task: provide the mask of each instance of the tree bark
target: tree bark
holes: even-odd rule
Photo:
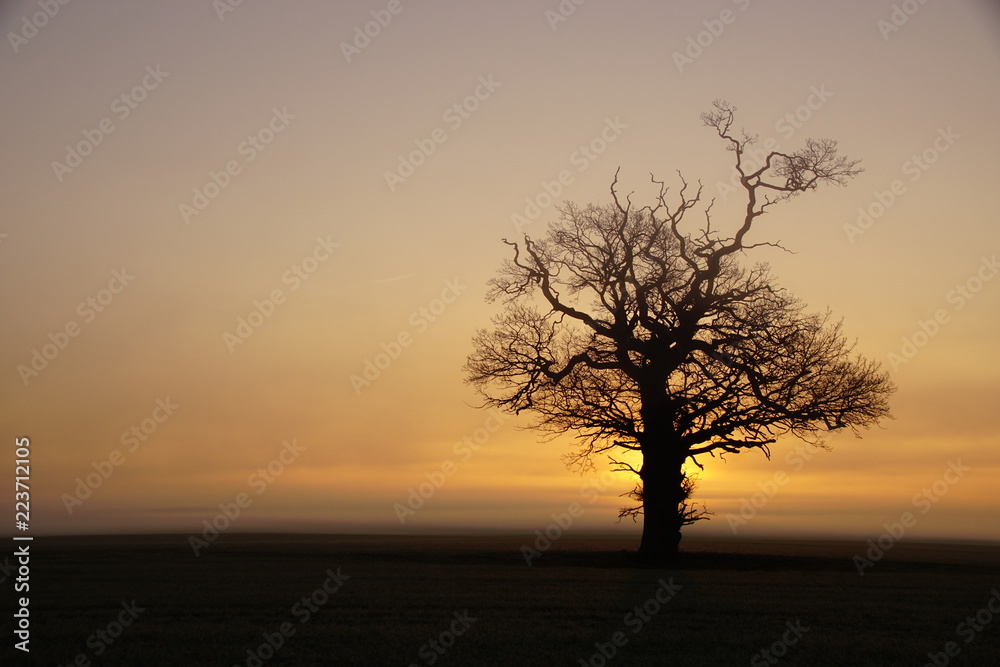
[[[641,562],[654,565],[671,563],[677,559],[683,522],[680,510],[686,496],[683,486],[684,475],[682,469],[686,457],[678,455],[673,451],[644,450],[640,476],[642,480],[643,532],[638,555]],[[666,444],[661,441],[660,447]]]

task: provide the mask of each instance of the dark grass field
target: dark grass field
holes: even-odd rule
[[[257,665],[837,665],[925,665],[935,653],[938,665],[1000,665],[1000,615],[982,611],[1000,584],[1000,545],[900,543],[861,577],[850,559],[865,548],[861,542],[685,540],[683,558],[673,569],[636,569],[623,549],[635,549],[634,540],[565,536],[529,568],[521,554],[522,537],[390,537],[225,534],[195,558],[185,536],[38,538],[32,543],[30,606],[32,634],[30,657],[12,649],[13,635],[7,630],[4,665],[252,666]],[[13,575],[2,583],[8,627],[14,607]],[[979,612],[977,626],[958,626]],[[946,643],[954,641],[955,657],[945,655]],[[271,651],[265,636],[281,647]]]

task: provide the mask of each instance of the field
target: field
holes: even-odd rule
[[[224,534],[197,558],[181,535],[114,537],[37,538],[32,544],[30,605],[32,629],[31,657],[5,646],[6,665],[232,666],[289,665],[799,665],[925,665],[935,653],[938,665],[1000,665],[1000,618],[986,604],[1000,610],[1000,544],[900,543],[860,576],[851,558],[866,547],[855,542],[685,540],[683,557],[674,569],[633,568],[624,549],[634,549],[635,542],[603,537],[564,537],[528,567],[520,550],[525,537],[395,537]],[[13,608],[12,576],[3,582],[6,619]]]

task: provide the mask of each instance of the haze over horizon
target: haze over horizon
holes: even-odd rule
[[[35,534],[195,533],[243,492],[250,500],[229,530],[373,533],[543,529],[574,502],[585,509],[571,530],[631,533],[642,525],[615,519],[633,482],[598,459],[596,471],[581,477],[562,464],[572,439],[541,443],[528,418],[482,412],[461,371],[474,334],[498,308],[483,301],[488,280],[510,252],[500,239],[542,234],[559,201],[608,203],[613,175],[638,204],[651,201],[650,173],[672,188],[701,179],[716,229],[735,230],[742,202],[729,188],[733,156],[698,116],[721,97],[738,107],[737,122],[767,145],[793,150],[809,137],[830,137],[866,170],[844,188],[825,187],[774,208],[754,231],[755,241],[781,241],[793,254],[759,247],[745,261],[769,261],[778,281],[819,312],[829,309],[864,354],[885,364],[899,388],[891,402],[894,420],[861,435],[834,434],[828,451],[806,449],[792,438],[774,445],[771,461],[756,453],[704,459],[695,498],[716,516],[686,529],[685,536],[810,536],[875,538],[908,511],[917,518],[905,539],[997,539],[1000,467],[1000,363],[997,352],[1000,190],[994,185],[999,134],[1000,10],[987,0],[928,3],[907,15],[893,2],[845,2],[585,3],[563,17],[558,2],[460,3],[134,3],[102,0],[64,5],[35,27],[38,2],[9,2],[1,7],[4,213],[0,222],[4,328],[0,423],[7,438],[30,436]],[[422,483],[436,488],[413,513],[397,510]]]

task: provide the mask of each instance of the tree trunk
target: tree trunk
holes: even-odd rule
[[[673,562],[677,558],[683,522],[680,508],[686,497],[683,485],[684,476],[682,469],[685,457],[675,456],[673,452],[652,450],[643,452],[643,463],[641,471],[643,515],[643,531],[638,556],[642,562],[650,564],[663,564]],[[661,449],[664,443],[660,441]]]

